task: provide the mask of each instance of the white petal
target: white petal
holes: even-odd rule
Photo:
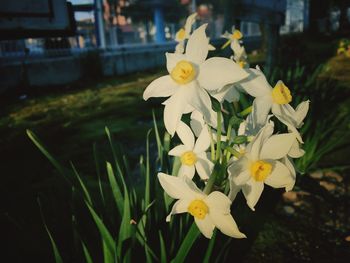
[[[272,135],[274,127],[274,125],[272,121],[269,121],[259,132],[251,142],[247,145],[246,149],[247,153],[249,153],[251,159],[254,160],[254,161],[259,159],[260,151],[262,146],[267,139],[268,138]]]
[[[233,175],[232,180],[234,183],[235,184],[239,186],[246,184],[251,178],[251,175],[249,170],[244,170],[244,171],[237,175],[238,176],[234,176]]]
[[[188,151],[188,148],[184,145],[179,145],[177,146],[176,146],[172,149],[170,150],[168,154],[172,156],[181,156],[184,152]]]
[[[209,209],[209,211],[212,211],[214,209],[221,214],[229,214],[230,212],[231,200],[224,194],[218,191],[215,191],[211,193],[204,199],[204,202],[208,205]]]
[[[209,239],[212,237],[213,231],[215,227],[215,226],[212,221],[209,215],[208,215],[203,219],[199,219],[195,218],[195,222],[200,231],[205,237]]]
[[[201,192],[198,188],[193,186],[192,184],[190,187],[190,182],[179,177],[173,176],[168,175],[163,173],[158,173],[158,178],[161,185],[166,193],[171,197],[175,199],[184,199],[191,200],[195,198],[199,190],[199,194]]]
[[[195,110],[194,110],[191,115],[191,119],[190,124],[193,131],[196,137],[198,137],[203,128],[207,128],[205,124],[203,116],[199,111]]]
[[[295,179],[292,175],[290,171],[285,165],[278,161],[274,161],[276,162],[273,162],[273,169],[270,175],[266,178],[265,183],[270,186],[276,188],[281,188],[285,187],[288,188],[292,187],[295,183]]]
[[[189,36],[192,28],[193,23],[194,24],[198,14],[196,13],[194,13],[192,14],[187,17],[186,22],[184,28],[185,31],[187,36]]]
[[[210,95],[217,99],[219,102],[223,102],[225,100],[229,102],[238,101],[239,101],[240,94],[236,88],[233,84],[228,84],[218,91],[210,91]]]
[[[190,97],[189,103],[198,111],[202,114],[206,122],[213,126],[214,127],[216,127],[217,123],[216,122],[216,113],[212,110],[211,106],[212,106],[210,98],[207,92],[202,88],[193,83],[194,86],[191,89],[192,94],[188,96]]]
[[[298,141],[299,140],[295,140],[289,152],[288,151],[288,156],[292,157],[293,158],[298,158],[302,157],[305,153],[305,152],[301,147],[300,149],[300,145]]]
[[[180,177],[185,177],[189,179],[192,179],[194,177],[195,173],[195,165],[190,165],[190,166],[182,164],[179,170],[178,175]]]
[[[198,81],[202,87],[208,90],[217,90],[222,88],[226,85],[239,81],[247,77],[248,73],[231,60],[226,58],[218,57],[214,57],[207,60],[199,66],[199,70]]]
[[[178,53],[166,53],[166,62],[167,60],[166,66],[169,73],[170,74],[178,62],[182,60],[186,60],[186,56],[182,54]]]
[[[209,179],[210,174],[211,175],[214,165],[210,160],[205,157],[206,158],[198,158],[198,159],[195,165],[198,175],[202,178],[200,179],[204,180]]]
[[[190,203],[190,201],[189,200],[181,199],[182,200],[177,200],[174,204],[171,211],[167,217],[166,218],[166,222],[169,222],[171,220],[171,216],[175,214],[183,213],[188,212],[188,207]]]
[[[253,101],[253,106],[252,113],[253,121],[259,125],[264,125],[266,122],[267,118],[272,106],[272,100],[270,95],[266,96],[258,97]]]
[[[185,53],[188,60],[195,63],[195,64],[199,65],[204,62],[207,56],[208,52],[208,47],[209,41],[207,37],[205,32],[207,25],[208,24],[204,24],[194,31],[190,37],[187,44]]]
[[[272,90],[272,88],[267,81],[266,78],[263,73],[259,70],[251,69],[247,69],[249,70],[245,70],[250,74],[247,78],[243,80],[236,84],[238,84],[242,87],[245,92],[254,97],[259,97],[271,94]]]
[[[273,103],[272,108],[272,113],[283,123],[287,125],[291,125],[292,126],[297,127],[297,124],[295,120],[295,116],[296,114],[294,109],[288,104],[281,105],[279,104]]]
[[[262,146],[262,148],[260,154],[260,158],[263,159],[273,159],[275,160],[280,159],[287,155],[296,139],[295,135],[292,133],[284,133],[286,134],[282,134],[274,135],[267,139],[265,143]]]
[[[249,161],[246,157],[242,157],[237,161],[233,162],[232,164],[228,166],[228,173],[232,178],[237,176],[242,173],[246,170],[247,170]]]
[[[201,132],[195,144],[194,148],[194,152],[197,153],[203,152],[207,150],[209,148],[210,144],[210,137],[208,129],[205,127],[204,127]]]
[[[231,214],[222,214],[215,209],[211,209],[209,214],[212,220],[215,225],[222,233],[231,237],[238,238],[247,238],[244,234],[239,231],[238,227]]]
[[[170,75],[166,75],[156,79],[149,84],[145,90],[143,94],[143,100],[147,100],[151,97],[167,97],[173,95],[179,88],[179,86],[171,79]]]
[[[231,201],[235,201],[234,200],[236,197],[237,193],[241,190],[241,186],[236,185],[233,181],[232,179],[229,180],[230,186],[230,190],[228,196]]]
[[[259,199],[263,191],[264,187],[264,183],[262,182],[258,182],[253,179],[251,179],[242,187],[242,191],[246,199],[248,207],[249,206],[254,212],[255,210],[255,206]]]
[[[189,126],[187,126],[184,122],[180,121],[177,127],[176,132],[183,144],[190,150],[192,150],[194,146],[195,139],[193,134]]]
[[[296,174],[295,167],[293,162],[290,158],[286,157],[282,159],[282,163],[288,168],[290,172],[294,182],[295,183],[296,178]],[[288,191],[292,190],[294,186],[294,184],[288,184],[290,185],[286,186],[285,190]]]
[[[295,119],[296,121],[297,127],[300,127],[303,121],[307,114],[309,109],[309,105],[310,101],[308,100],[301,103],[297,106],[295,111],[296,111]]]
[[[186,93],[182,88],[179,90],[172,96],[166,101],[164,111],[164,123],[166,128],[169,133],[169,134],[173,136],[178,125],[180,121],[184,110],[187,104],[186,97]]]

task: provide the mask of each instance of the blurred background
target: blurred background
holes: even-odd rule
[[[104,184],[107,180],[105,161],[114,158],[104,131],[107,126],[123,156],[127,156],[130,181],[141,185],[144,179],[139,179],[141,163],[140,156],[150,151],[151,164],[156,158],[157,145],[153,137],[146,149],[146,134],[153,126],[152,109],[155,115],[162,139],[165,131],[162,122],[162,106],[157,98],[146,103],[142,99],[143,90],[153,79],[165,74],[165,52],[174,52],[176,32],[183,27],[187,16],[197,11],[198,15],[195,27],[208,22],[207,33],[216,49],[209,56],[231,56],[229,48],[221,49],[226,40],[220,37],[226,31],[231,32],[233,26],[241,31],[251,67],[261,66],[272,85],[281,78],[295,95],[295,103],[305,99],[311,99],[311,109],[303,129],[306,155],[296,164],[300,173],[295,190],[287,194],[277,191],[277,195],[266,194],[255,213],[237,208],[243,214],[249,214],[250,220],[244,216],[237,221],[252,235],[248,240],[233,243],[240,251],[232,249],[238,262],[347,262],[350,255],[349,182],[350,160],[349,110],[350,105],[350,0],[116,0],[24,0],[12,1],[0,0],[0,175],[0,210],[2,262],[54,262],[53,252],[43,219],[54,237],[65,262],[82,262],[82,252],[76,250],[75,216],[79,215],[87,221],[79,225],[81,234],[91,232],[93,237],[98,235],[88,213],[76,207],[73,201],[74,191],[26,135],[26,129],[33,131],[65,168],[73,163],[95,196],[98,182]],[[112,204],[106,201],[103,211],[107,214]],[[98,245],[92,255],[100,262]],[[160,168],[152,164],[154,174]]]

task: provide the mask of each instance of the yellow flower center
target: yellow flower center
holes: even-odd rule
[[[261,182],[265,180],[270,174],[272,170],[272,166],[270,163],[263,161],[260,160],[253,163],[250,168],[251,175],[255,181]]]
[[[193,216],[198,219],[204,219],[206,215],[209,211],[209,209],[205,202],[197,199],[197,200],[192,201],[188,207],[188,212]]]
[[[179,84],[185,84],[191,82],[196,76],[196,71],[192,63],[182,60],[183,61],[179,61],[171,72],[170,74],[173,80]]]
[[[184,29],[182,27],[178,32],[177,30],[176,36],[175,36],[177,40],[181,41],[185,39],[186,33]]]
[[[243,37],[242,33],[238,30],[234,30],[234,31],[231,36],[232,39],[234,39],[238,40],[242,38]]]
[[[241,60],[241,61],[238,62],[238,64],[241,68],[245,68],[246,62]]]
[[[191,151],[188,151],[184,153],[181,156],[181,162],[182,164],[190,166],[195,164],[197,162],[197,158],[195,153]]]
[[[275,86],[272,91],[272,97],[274,102],[278,104],[287,104],[292,101],[292,98],[291,93],[287,86],[286,87],[282,81],[279,81]]]

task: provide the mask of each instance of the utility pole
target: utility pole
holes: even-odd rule
[[[95,27],[97,43],[97,46],[100,48],[105,48],[106,46],[105,35],[104,24],[103,15],[103,11],[102,0],[94,0],[94,9]]]

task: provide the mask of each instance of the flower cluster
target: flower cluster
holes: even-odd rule
[[[345,54],[345,56],[350,57],[350,41],[346,39],[339,41],[339,45],[337,49],[337,55]]]
[[[309,108],[309,101],[304,101],[294,108],[290,105],[292,101],[291,91],[282,81],[278,81],[274,86],[270,85],[260,68],[249,68],[246,53],[241,41],[242,37],[241,31],[235,30],[222,36],[228,39],[226,46],[230,45],[233,52],[231,59],[219,57],[206,58],[210,49],[209,40],[205,32],[207,25],[202,25],[191,34],[191,28],[197,14],[193,14],[187,20],[185,27],[178,32],[176,37],[178,42],[175,53],[166,53],[168,75],[160,77],[149,84],[143,95],[145,100],[154,97],[169,97],[164,102],[164,126],[171,136],[177,135],[182,143],[170,150],[168,154],[180,160],[181,166],[176,175],[159,173],[158,178],[161,185],[168,195],[176,200],[166,221],[170,221],[173,214],[188,213],[192,215],[196,224],[205,237],[211,238],[215,227],[228,236],[239,238],[245,237],[236,224],[229,208],[241,189],[249,207],[254,210],[266,184],[274,188],[284,188],[288,192],[295,185],[296,173],[292,159],[301,157],[304,153],[301,147],[303,141],[298,130],[302,125]],[[253,104],[249,107],[240,111],[238,102],[242,93],[252,96]],[[274,125],[276,119],[286,126],[285,133],[276,133]],[[183,116],[189,114],[190,122],[186,125]],[[205,186],[202,191],[197,185]]]

